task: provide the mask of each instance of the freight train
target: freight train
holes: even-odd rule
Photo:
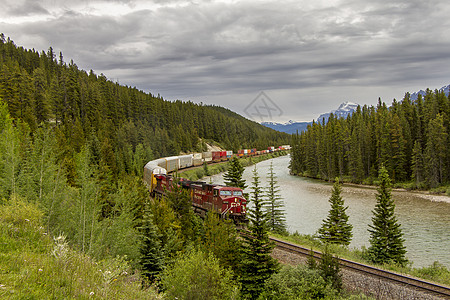
[[[286,149],[286,145],[278,148],[271,147],[267,150],[258,151],[255,149],[247,149],[239,150],[237,154],[233,155],[233,151],[216,151],[190,154],[186,155],[167,157],[154,160],[147,163],[144,168],[144,180],[148,187],[152,196],[163,195],[168,189],[169,191],[174,183],[189,191],[194,211],[203,216],[209,211],[213,211],[219,214],[223,218],[228,218],[232,219],[237,223],[241,223],[246,222],[246,209],[247,201],[244,196],[242,189],[238,188],[214,184],[209,184],[199,181],[192,181],[182,178],[177,179],[176,184],[173,177],[168,173],[195,166],[200,166],[206,163],[210,163],[229,160],[234,156],[240,157],[258,155],[280,150]]]

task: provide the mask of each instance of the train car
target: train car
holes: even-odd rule
[[[179,157],[177,156],[174,156],[170,157],[164,158],[165,162],[165,168],[167,171],[168,172],[172,172],[176,171],[180,169],[179,162]]]
[[[155,177],[157,175],[162,175],[167,173],[166,169],[158,165],[158,162],[162,163],[162,160],[155,160],[147,163],[144,168],[144,181],[147,185],[150,191],[154,190],[155,186],[156,188],[157,181]]]
[[[212,162],[212,152],[210,151],[206,152],[204,152],[202,153],[202,157],[204,162],[208,163]]]
[[[203,164],[202,153],[194,153],[193,156],[193,165],[196,166],[201,166]]]
[[[179,169],[181,169],[191,167],[193,166],[193,155],[191,154],[187,155],[183,155],[178,157],[179,161]]]
[[[238,188],[212,184],[208,184],[204,182],[196,181],[192,181],[181,178],[178,183],[183,189],[187,189],[190,195],[193,207],[195,212],[204,217],[209,210],[219,214],[223,218],[230,218],[236,223],[246,223],[246,209],[247,201],[244,197],[242,189]],[[168,189],[170,190],[174,180],[171,175],[163,174],[159,174],[154,176],[156,183],[152,192],[153,195],[164,195]]]
[[[227,151],[220,151],[220,160],[222,161],[226,161],[227,159]]]
[[[216,162],[221,161],[221,151],[212,151],[212,161]]]

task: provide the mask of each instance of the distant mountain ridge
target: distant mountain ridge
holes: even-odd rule
[[[306,130],[308,125],[313,123],[311,122],[296,122],[292,120],[285,123],[267,122],[262,122],[261,124],[272,129],[290,134],[296,133],[298,131],[299,133]],[[317,119],[317,122],[321,122],[324,120],[326,123],[332,112],[337,118],[344,117],[344,119],[348,115],[354,112],[359,105],[348,101],[341,104],[337,109],[330,112],[321,114]]]
[[[308,125],[313,123],[311,122],[296,122],[290,119],[287,123],[266,122],[262,122],[261,124],[272,129],[290,134],[296,133],[298,131],[299,133],[306,130]],[[317,118],[316,122],[322,122],[324,119],[326,123],[331,113],[332,113],[337,117],[346,117],[354,112],[359,105],[348,101],[341,104],[338,109],[327,113],[322,114]],[[419,93],[423,98],[426,94],[426,91],[422,90],[412,93],[410,96],[411,100],[417,100]],[[444,92],[447,97],[450,92],[450,84],[442,87],[437,91]]]
[[[426,91],[422,90],[419,91],[411,94],[410,98],[412,99],[410,100],[417,100],[419,93],[423,98],[426,94]],[[444,92],[446,96],[448,96],[450,91],[450,85],[445,86],[442,87],[437,91],[442,92],[442,91]]]

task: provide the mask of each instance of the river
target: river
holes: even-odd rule
[[[396,204],[395,213],[401,226],[404,236],[408,259],[413,262],[413,267],[422,267],[431,265],[434,261],[438,261],[450,269],[450,203],[439,201],[432,201],[440,198],[448,201],[449,197],[433,196],[409,192],[393,191],[392,194]],[[328,201],[331,195],[332,184],[326,183],[318,180],[310,179],[289,175],[289,166],[290,156],[285,156],[261,162],[256,165],[263,186],[267,186],[267,174],[272,160],[274,169],[285,205],[287,227],[290,232],[297,231],[302,234],[314,234],[322,224],[322,220],[327,217],[330,206]],[[353,239],[349,248],[369,247],[369,240],[368,224],[371,224],[372,211],[376,204],[375,189],[343,185],[342,195],[348,209],[349,221],[353,226]],[[246,167],[243,177],[246,181],[247,185],[251,185],[254,166]],[[223,184],[222,173],[202,179],[208,182]],[[251,191],[247,187],[247,192]]]

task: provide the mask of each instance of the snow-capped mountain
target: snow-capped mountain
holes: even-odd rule
[[[296,122],[292,120],[285,123],[265,122],[260,123],[265,126],[273,129],[278,131],[285,132],[291,134],[295,133],[298,131],[299,133],[306,130],[308,125],[313,123],[311,122]],[[358,105],[354,103],[350,102],[343,102],[339,107],[339,108],[328,113],[321,114],[316,121],[320,122],[324,119],[326,123],[331,113],[333,113],[337,117],[345,117],[355,111]]]
[[[426,91],[422,90],[419,91],[411,94],[410,98],[412,99],[410,100],[417,100],[419,93],[423,98],[426,94]],[[446,96],[448,96],[450,91],[450,85],[449,85],[442,87],[438,90],[441,92],[443,91],[444,92]]]
[[[344,118],[348,116],[346,115],[352,114],[357,108],[358,106],[359,105],[348,101],[343,103],[342,103],[337,110],[334,110],[329,113],[325,113],[319,116],[320,117],[316,120],[319,122],[325,121],[325,123],[327,122],[329,117],[332,112],[335,117],[339,118],[343,117]]]
[[[292,134],[297,132],[298,131],[299,133],[306,130],[307,129],[307,125],[313,123],[311,122],[296,122],[291,120],[285,123],[267,122],[262,122],[261,124],[265,126],[281,132],[285,132],[289,134]]]

